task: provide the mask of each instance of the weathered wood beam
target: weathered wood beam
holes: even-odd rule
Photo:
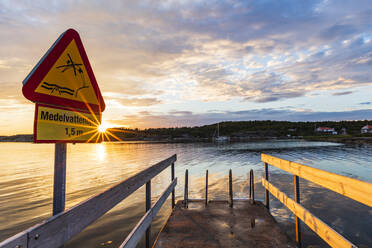
[[[59,247],[76,235],[127,197],[170,165],[176,161],[177,157],[174,155],[150,167],[106,190],[73,207],[66,211],[56,215],[35,226],[0,243],[0,248],[17,247],[17,245],[30,248]]]
[[[264,187],[266,189],[281,202],[292,212],[299,218],[311,229],[332,247],[344,248],[355,248],[357,247],[334,230],[321,220],[315,216],[306,209],[278,189],[262,177],[262,184]]]
[[[372,207],[372,183],[365,182],[340,175],[311,167],[297,163],[274,157],[266,154],[261,154],[261,160],[264,162],[300,177],[324,187],[345,196],[362,203],[368,206]]]
[[[171,184],[168,187],[162,194],[152,208],[150,208],[147,212],[141,219],[130,233],[125,240],[120,246],[120,248],[132,248],[136,247],[136,246],[143,236],[158,212],[165,201],[173,190],[177,184],[177,178],[175,178]]]

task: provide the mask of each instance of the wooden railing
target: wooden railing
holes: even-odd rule
[[[266,207],[269,208],[269,192],[285,205],[295,216],[296,224],[296,241],[299,247],[301,244],[301,232],[299,219],[303,221],[310,228],[326,242],[332,247],[356,247],[356,246],[300,205],[299,182],[298,177],[300,177],[343,195],[371,207],[372,205],[372,184],[336,174],[304,165],[271,156],[262,153],[261,158],[265,166],[265,178],[262,179],[262,184],[265,189],[265,199]],[[268,164],[272,165],[294,175],[294,200],[289,197],[274,186],[269,183]]]
[[[135,247],[146,231],[146,246],[150,248],[150,226],[153,219],[170,194],[172,192],[172,209],[175,205],[175,193],[174,189],[177,183],[177,178],[174,178],[174,164],[177,159],[176,155],[174,155],[146,169],[131,177],[77,205],[66,211],[52,217],[43,222],[32,227],[0,243],[0,248],[31,248],[36,247],[40,248],[49,247],[60,247],[65,243],[107,212],[146,183],[146,213],[121,245],[120,247]],[[155,204],[151,208],[151,179],[157,175],[171,165],[171,183],[162,194]]]

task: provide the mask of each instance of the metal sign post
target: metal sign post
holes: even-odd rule
[[[77,31],[72,29],[67,29],[57,40],[25,79],[23,82],[22,92],[27,99],[35,103],[34,138],[34,143],[55,143],[54,183],[53,192],[53,215],[56,215],[64,211],[65,207],[66,175],[66,153],[67,143],[90,142],[101,142],[100,135],[98,128],[101,123],[101,114],[105,107],[104,101],[82,42]]]
[[[59,213],[63,212],[65,208],[65,200],[66,178],[66,156],[67,144],[65,143],[56,143],[55,146],[55,156],[54,173],[54,177],[53,200],[53,215],[57,215]]]

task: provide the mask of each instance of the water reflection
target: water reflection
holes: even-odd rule
[[[106,148],[105,144],[101,143],[102,144],[99,144],[95,147],[97,147],[97,153],[99,160],[100,162],[101,160],[101,162],[105,160],[106,156]]]
[[[184,170],[189,168],[189,196],[193,198],[203,198],[205,193],[205,170],[209,169],[209,199],[227,199],[228,171],[231,167],[233,174],[234,197],[248,197],[249,170],[253,169],[255,173],[256,197],[263,199],[263,190],[259,183],[263,168],[260,158],[262,152],[362,180],[372,182],[372,150],[370,146],[343,146],[335,144],[316,142],[306,142],[268,141],[270,142],[234,143],[221,146],[210,144],[167,144],[121,143],[86,144],[68,145],[67,168],[66,207],[69,208],[113,185],[135,174],[153,164],[176,153],[178,157],[176,164],[176,175],[178,182],[176,189],[177,199],[183,199]],[[24,143],[0,143],[0,215],[0,241],[51,216],[54,146],[47,144],[40,145]],[[306,208],[330,225],[334,226],[350,239],[372,246],[372,241],[368,232],[372,227],[371,210],[366,210],[357,203],[310,184],[303,184],[307,187],[301,187],[301,198]],[[142,187],[71,241],[66,247],[117,247],[141,217],[145,210],[144,199],[144,188]],[[278,202],[272,199],[272,212],[289,233],[293,235],[293,216]],[[152,180],[152,200],[155,201],[160,194],[170,182],[170,170],[166,170]],[[281,170],[270,167],[270,173],[282,173],[271,177],[273,183],[290,196],[292,195],[292,177],[286,178]],[[168,201],[161,210],[153,225],[153,234],[159,230],[170,211],[170,202]],[[318,240],[309,230],[303,234],[310,240]],[[313,241],[317,244],[324,245],[319,241]]]

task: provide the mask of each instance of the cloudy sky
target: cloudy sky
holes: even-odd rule
[[[112,124],[143,128],[150,127],[187,126],[207,124],[227,120],[241,120],[264,119],[302,121],[313,120],[372,119],[372,1],[296,1],[265,0],[261,1],[156,1],[0,1],[0,134],[32,133],[34,105],[23,97],[21,90],[23,80],[60,34],[70,27],[76,29],[80,34],[107,106],[102,118]]]

